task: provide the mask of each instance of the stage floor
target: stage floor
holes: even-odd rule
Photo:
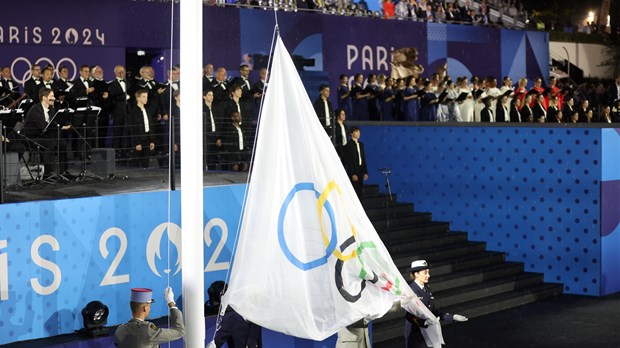
[[[142,169],[123,166],[117,163],[114,177],[101,180],[88,179],[81,181],[72,180],[67,183],[46,184],[29,186],[29,181],[24,181],[21,186],[9,186],[5,194],[4,203],[16,203],[33,201],[88,197],[130,193],[152,191],[164,191],[170,189],[170,180],[168,168],[154,168]],[[205,171],[203,178],[204,187],[246,183],[248,173],[224,171]],[[79,163],[72,163],[69,168],[69,172],[76,176],[80,173]],[[180,170],[176,169],[175,174],[175,189],[179,190],[181,186]]]

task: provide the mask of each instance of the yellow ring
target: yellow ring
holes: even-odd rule
[[[322,212],[329,195],[335,188],[339,195],[341,195],[340,189],[336,183],[332,180],[323,191],[319,197],[317,204],[321,230],[322,235],[324,244],[327,248],[330,242],[328,237],[324,229]],[[355,249],[348,255],[343,255],[340,250],[336,248],[333,253],[338,259],[342,261],[346,261],[356,257],[357,253]],[[356,232],[355,228],[349,218],[349,224],[350,224],[353,236],[356,237]]]

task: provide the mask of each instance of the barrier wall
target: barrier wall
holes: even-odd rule
[[[619,137],[616,129],[552,127],[424,126],[411,125],[389,126],[363,125],[361,141],[365,142],[372,183],[383,185],[385,179],[376,168],[393,167],[391,178],[392,189],[402,201],[415,202],[416,210],[432,212],[434,220],[451,222],[451,230],[469,232],[470,240],[487,241],[488,249],[506,252],[508,260],[524,262],[526,271],[545,273],[545,281],[564,283],[566,293],[600,296],[620,291],[620,282],[616,271],[619,265],[620,232],[618,208],[620,184]]]
[[[170,278],[170,284],[180,295],[181,283],[181,267],[179,254],[181,246],[180,211],[180,193],[176,191],[170,195],[170,226],[168,226],[168,196],[166,192],[157,192],[2,205],[0,209],[0,318],[0,344],[20,340],[70,333],[82,327],[81,309],[90,301],[100,300],[110,308],[109,325],[125,322],[129,315],[129,295],[131,287],[148,287],[154,289],[154,297],[159,301]],[[205,189],[204,241],[205,245],[205,289],[214,281],[225,279],[234,242],[245,185],[215,187]],[[152,305],[151,318],[168,314],[163,300]]]
[[[471,126],[371,125],[362,125],[362,139],[366,144],[371,183],[383,184],[385,180],[377,168],[392,167],[391,186],[400,201],[415,202],[416,210],[432,212],[435,220],[451,222],[451,229],[469,232],[470,239],[487,242],[489,249],[506,252],[508,260],[525,262],[526,270],[543,273],[546,281],[564,283],[566,293],[600,296],[620,291],[619,265],[620,232],[618,208],[620,201],[620,129],[599,128]],[[128,299],[130,287],[153,287],[156,298],[167,284],[167,276],[175,289],[181,289],[181,265],[177,264],[181,239],[179,197],[177,190],[170,195],[171,225],[167,226],[168,196],[166,192],[157,192],[1,205],[0,210],[0,318],[0,344],[73,332],[82,326],[81,310],[89,301],[100,300],[110,307],[109,325],[123,323],[129,315]],[[225,277],[238,223],[244,185],[210,187],[204,190],[205,220],[205,286]],[[152,317],[166,315],[165,304],[161,300],[152,306]]]

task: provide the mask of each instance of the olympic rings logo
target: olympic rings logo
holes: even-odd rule
[[[58,67],[65,65],[69,68],[69,80],[74,80],[76,77],[78,72],[76,62],[71,58],[65,57],[58,60],[58,61],[55,65],[49,57],[39,57],[33,64],[27,57],[16,57],[13,61],[10,67],[11,69],[11,75],[17,83],[22,84],[26,81],[31,78],[32,74],[31,70],[33,65],[39,64],[42,69],[49,65],[53,67],[55,71],[56,78],[58,78]]]
[[[358,242],[358,232],[347,213],[347,218],[351,231],[351,236],[338,246],[338,239],[336,214],[329,200],[330,195],[334,190],[340,197],[341,191],[335,181],[330,181],[323,192],[316,191],[315,184],[306,182],[295,184],[283,201],[279,214],[277,227],[278,231],[278,240],[280,247],[288,261],[296,267],[303,271],[308,271],[326,264],[332,254],[336,257],[335,270],[335,284],[342,297],[349,302],[355,302],[359,300],[368,282],[376,285],[383,290],[399,295],[401,283],[398,277],[393,277],[381,272],[377,274],[373,269],[373,265],[365,259],[366,255],[372,253],[376,254],[377,248],[374,242]],[[325,254],[312,260],[304,262],[294,255],[290,249],[285,238],[284,226],[286,215],[290,205],[298,193],[304,191],[309,191],[313,193],[317,201],[317,211],[319,218],[322,242],[325,247]],[[343,272],[346,262],[351,260],[358,260],[360,269],[357,278],[360,282],[359,292],[353,293],[346,288]],[[323,218],[323,211],[325,211],[330,220],[331,234],[327,234]],[[354,248],[350,253],[344,254],[349,247]],[[368,260],[373,260],[372,255]]]

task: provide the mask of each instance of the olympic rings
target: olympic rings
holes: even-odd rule
[[[297,193],[301,191],[313,191],[317,198],[320,197],[320,193],[315,189],[313,183],[299,183],[294,186],[286,197],[279,212],[278,223],[278,240],[281,248],[287,258],[293,265],[302,270],[307,271],[327,263],[329,257],[336,248],[337,238],[337,232],[334,212],[329,202],[325,202],[324,205],[325,209],[330,217],[332,230],[331,239],[326,246],[326,251],[325,255],[317,259],[308,262],[304,262],[295,257],[288,247],[284,234],[284,221],[288,207]]]
[[[16,57],[13,61],[10,67],[11,69],[11,75],[15,80],[18,84],[22,84],[26,82],[31,76],[31,68],[35,64],[39,64],[43,68],[48,65],[54,67],[56,77],[58,77],[58,68],[63,65],[67,65],[68,68],[71,75],[67,78],[72,81],[77,75],[78,72],[76,64],[72,58],[65,57],[60,59],[55,65],[51,58],[45,57],[41,57],[36,60],[34,64],[30,60],[25,57]],[[23,62],[27,67],[20,76],[21,71],[16,71],[16,64],[21,63],[19,62]]]
[[[342,297],[349,302],[355,302],[359,300],[368,282],[385,291],[399,295],[401,283],[398,277],[390,277],[382,272],[378,275],[372,268],[374,263],[368,264],[362,256],[370,253],[377,256],[377,247],[374,241],[363,241],[356,244],[357,232],[348,215],[347,218],[351,227],[352,235],[345,240],[341,245],[337,247],[338,239],[335,213],[332,206],[328,200],[330,193],[335,190],[341,196],[341,191],[335,181],[330,181],[322,193],[316,190],[314,184],[309,182],[296,184],[287,195],[281,207],[278,218],[278,240],[285,257],[296,267],[304,271],[310,270],[326,264],[332,253],[337,259],[335,265],[335,285]],[[287,244],[284,233],[284,221],[290,204],[299,191],[309,191],[314,192],[317,202],[317,211],[319,218],[322,240],[325,247],[325,255],[307,262],[303,262],[292,253]],[[359,293],[351,293],[345,286],[343,274],[345,262],[356,258],[362,267],[357,276],[360,283]],[[328,236],[323,225],[323,210],[327,211],[331,224],[331,236]],[[344,255],[345,250],[353,245],[353,250],[348,254]],[[374,260],[371,254],[370,258]]]
[[[327,248],[329,241],[325,232],[323,221],[323,217],[322,213],[323,207],[327,201],[327,197],[332,190],[336,189],[339,195],[341,193],[340,189],[333,179],[327,186],[327,188],[323,191],[319,197],[317,204],[318,208],[318,214],[320,221],[321,231],[323,238],[324,243]],[[348,255],[342,255],[342,251],[335,249],[333,253],[338,259],[342,261],[346,261],[356,257],[356,251],[354,250]],[[355,238],[357,234],[355,228],[351,222],[349,221],[351,227],[353,238]]]

